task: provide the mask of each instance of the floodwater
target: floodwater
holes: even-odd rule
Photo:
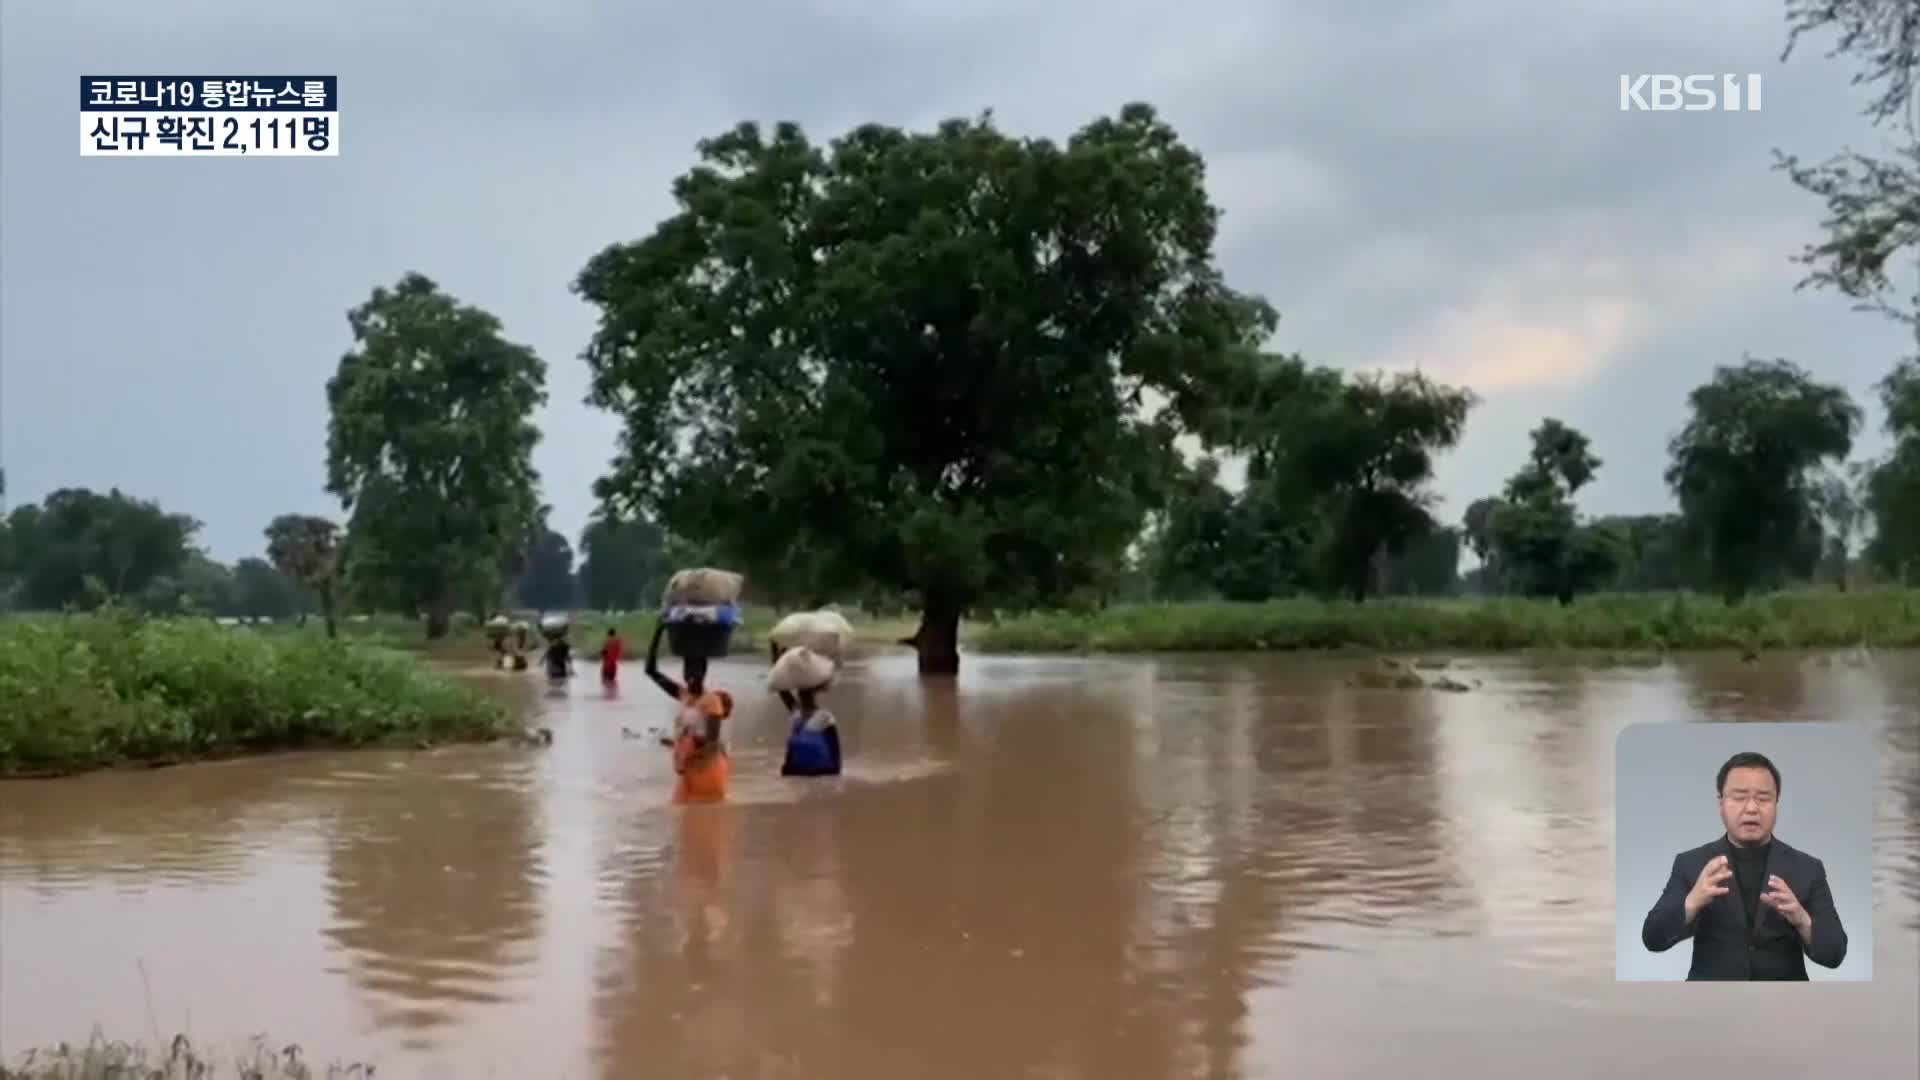
[[[117,1038],[186,1031],[202,1044],[232,1044],[258,1031],[303,1045],[309,1058],[372,1058],[385,1076],[865,1078],[1618,1077],[1696,1061],[1709,1070],[1906,1080],[1920,1068],[1920,656],[1883,652],[1870,657],[1695,660],[1656,669],[1538,669],[1517,661],[1463,661],[1471,694],[1347,689],[1345,674],[1363,662],[1272,657],[969,660],[960,680],[921,684],[905,655],[855,662],[832,697],[850,759],[842,780],[780,780],[778,703],[757,693],[758,667],[719,664],[713,682],[737,692],[735,799],[727,806],[672,808],[668,754],[650,736],[669,708],[634,667],[611,697],[590,670],[556,692],[534,675],[490,677],[543,712],[553,746],[304,755],[0,786],[0,1054],[87,1034],[96,1022]],[[1613,745],[1629,721],[1854,720],[1872,729],[1878,753],[1873,981],[1800,988],[1615,983],[1613,949]]]

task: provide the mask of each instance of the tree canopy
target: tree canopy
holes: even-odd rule
[[[376,288],[368,301],[348,313],[355,343],[326,387],[331,413],[328,443],[328,488],[349,512],[347,553],[355,592],[378,605],[426,612],[430,637],[443,635],[456,604],[482,596],[489,607],[500,592],[499,562],[522,536],[537,507],[537,478],[530,455],[540,436],[531,415],[546,400],[544,364],[529,348],[505,340],[496,317],[450,298],[423,274],[411,273],[392,288]]]
[[[868,124],[821,148],[790,123],[765,134],[752,123],[700,144],[701,163],[673,184],[678,211],[641,241],[613,245],[588,262],[574,286],[601,314],[585,359],[593,374],[590,400],[623,420],[621,451],[598,491],[622,510],[643,513],[677,533],[712,538],[750,573],[802,553],[821,583],[886,583],[916,591],[922,602],[921,670],[956,670],[958,618],[973,604],[1047,603],[1099,577],[1131,541],[1177,462],[1176,434],[1207,431],[1233,365],[1272,331],[1277,315],[1262,301],[1227,288],[1212,255],[1219,212],[1207,198],[1202,161],[1147,105],[1131,105],[1058,143],[1003,134],[988,116],[919,132]],[[1167,405],[1148,416],[1149,392]]]
[[[1841,387],[1816,383],[1805,371],[1786,361],[1748,358],[1742,364],[1718,367],[1712,380],[1690,393],[1691,419],[1670,444],[1672,463],[1666,475],[1712,583],[1731,600],[1810,572],[1820,555],[1821,534],[1813,488],[1818,470],[1849,455],[1863,415]]]
[[[127,496],[115,488],[104,495],[81,487],[52,491],[40,504],[19,506],[9,515],[7,533],[19,604],[33,609],[91,608],[110,600],[135,601],[157,582],[181,572],[194,554],[193,542],[201,523],[186,515],[166,512],[156,503]]]
[[[269,562],[284,575],[310,591],[317,597],[329,637],[337,636],[336,611],[343,567],[343,546],[338,526],[328,519],[311,515],[286,514],[275,517],[264,530]]]

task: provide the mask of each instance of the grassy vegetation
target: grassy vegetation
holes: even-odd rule
[[[255,634],[194,619],[155,620],[119,613],[19,617],[0,620],[0,775],[51,775],[126,763],[161,763],[268,750],[331,746],[420,745],[497,737],[519,730],[503,703],[427,668],[409,656],[360,642],[327,640],[322,633]]]
[[[275,1051],[261,1038],[228,1059],[204,1056],[181,1034],[163,1051],[136,1044],[108,1041],[97,1032],[87,1044],[76,1046],[68,1044],[26,1052],[12,1065],[0,1064],[0,1080],[219,1080],[230,1077],[240,1080],[308,1080],[375,1076],[372,1065],[334,1063],[319,1069],[307,1064],[299,1047],[289,1046]]]
[[[1808,590],[1754,597],[1734,607],[1714,598],[1679,595],[1599,595],[1583,597],[1565,609],[1552,602],[1505,598],[1381,599],[1359,604],[1297,599],[1261,604],[1201,604],[1120,606],[1089,614],[1034,614],[971,627],[970,642],[983,650],[1003,652],[1121,652],[1339,649],[1493,651],[1524,650],[1690,650],[1844,647],[1920,647],[1920,589]]]

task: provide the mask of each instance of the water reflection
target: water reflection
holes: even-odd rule
[[[351,980],[363,991],[381,1026],[405,1030],[409,1046],[432,1045],[433,1030],[454,1023],[464,1006],[502,1001],[503,974],[528,962],[540,919],[539,891],[543,838],[529,790],[530,761],[501,753],[483,773],[465,758],[418,758],[400,775],[341,778],[333,791],[336,809],[327,844],[327,894],[335,916],[325,933],[339,947]]]

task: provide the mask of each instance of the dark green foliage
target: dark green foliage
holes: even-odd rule
[[[530,456],[539,436],[531,415],[546,399],[544,365],[529,348],[506,341],[494,316],[448,297],[423,275],[407,274],[393,289],[377,288],[366,303],[348,313],[356,347],[344,356],[327,389],[331,415],[328,444],[328,487],[351,513],[346,550],[350,583],[361,602],[388,609],[424,611],[430,637],[445,634],[452,610],[473,598],[499,595],[500,564],[535,519],[537,478]]]
[[[623,419],[622,450],[600,494],[683,535],[706,537],[751,574],[799,572],[810,590],[875,583],[914,591],[927,616],[919,640],[924,672],[955,669],[957,620],[968,607],[1058,603],[1109,575],[1174,469],[1176,433],[1204,430],[1223,402],[1227,370],[1274,328],[1273,310],[1226,287],[1212,259],[1218,212],[1207,199],[1201,160],[1145,105],[1091,123],[1063,145],[1002,134],[988,117],[918,133],[869,124],[822,148],[787,123],[766,134],[750,123],[700,145],[702,163],[674,183],[679,210],[644,240],[610,247],[587,264],[575,287],[602,315],[585,357],[593,373],[592,402]],[[1156,419],[1138,413],[1147,390],[1171,403]]]

